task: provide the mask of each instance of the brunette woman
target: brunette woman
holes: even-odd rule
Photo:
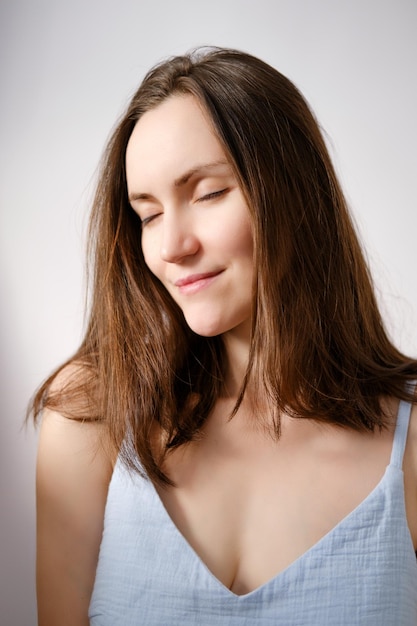
[[[303,97],[289,80],[260,60],[235,50],[211,49],[165,61],[146,76],[117,127],[106,150],[91,219],[94,274],[90,320],[83,343],[72,359],[45,381],[34,401],[35,416],[43,412],[38,461],[38,589],[40,626],[91,625],[318,625],[416,626],[417,620],[417,415],[413,382],[417,377],[417,362],[396,349],[384,329],[367,266],[317,123]]]

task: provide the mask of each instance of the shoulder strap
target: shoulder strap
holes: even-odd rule
[[[412,405],[412,403],[401,400],[399,406],[396,425],[393,442],[390,464],[402,469],[403,458],[407,437]]]

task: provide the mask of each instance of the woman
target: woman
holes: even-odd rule
[[[364,258],[316,121],[299,92],[285,77],[258,59],[238,51],[215,49],[172,59],[154,68],[145,78],[114,133],[105,154],[92,216],[90,241],[94,244],[94,276],[90,320],[84,341],[74,357],[47,380],[34,399],[35,415],[43,411],[38,460],[38,589],[40,625],[78,624],[110,625],[203,624],[411,625],[417,621],[417,410],[413,404],[417,362],[396,350],[385,332]]]

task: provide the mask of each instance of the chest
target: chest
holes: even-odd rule
[[[283,572],[258,588],[247,579],[237,563],[237,577],[229,589],[225,586],[229,563],[213,559],[212,574],[180,534],[165,510],[151,483],[138,476],[132,476],[118,464],[111,482],[106,510],[106,520],[89,615],[91,624],[103,626],[146,624],[150,626],[165,624],[180,626],[199,624],[206,626],[251,626],[255,624],[283,626],[309,626],[366,624],[372,626],[413,625],[417,623],[417,599],[416,592],[417,566],[410,544],[403,512],[402,479],[400,470],[390,467],[383,480],[364,503],[349,516],[353,523],[342,522],[336,532],[332,532]],[[223,539],[214,537],[212,547],[216,548],[218,539],[224,545]],[[254,589],[253,593],[245,593],[245,589]],[[204,546],[204,538],[201,534],[200,541]]]
[[[389,434],[369,440],[365,446],[357,434],[334,433],[318,436],[313,431],[300,436],[298,432],[277,442],[262,435],[254,435],[232,445],[218,439],[213,445],[201,445],[172,457],[170,472],[177,486],[169,489],[158,489],[159,496],[172,521],[199,557],[213,574],[223,585],[239,595],[245,594],[261,586],[289,566],[327,535],[371,493],[381,479],[389,460],[392,438]]]

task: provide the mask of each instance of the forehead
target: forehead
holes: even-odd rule
[[[147,186],[157,174],[174,179],[182,175],[184,171],[191,169],[200,163],[227,161],[225,151],[214,130],[211,120],[196,98],[190,95],[175,95],[170,97],[153,109],[145,113],[136,124],[128,143],[126,153],[126,168],[128,187],[133,183]]]

